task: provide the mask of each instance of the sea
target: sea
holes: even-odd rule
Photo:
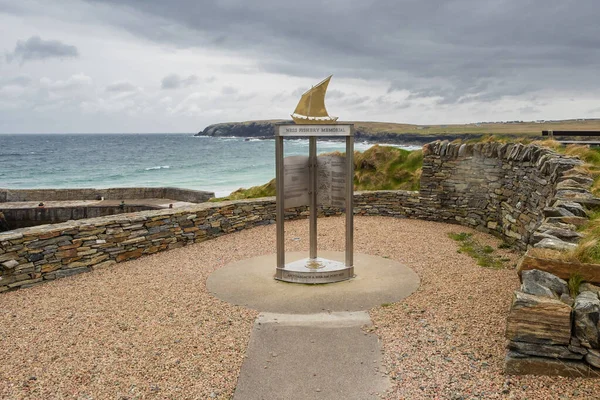
[[[0,188],[16,189],[35,188],[98,188],[143,186],[152,187],[164,186],[213,191],[217,197],[223,197],[236,190],[266,183],[275,177],[275,140],[196,136],[192,134],[0,134]],[[308,155],[308,139],[291,139],[284,142],[285,155]],[[318,140],[317,145],[318,153],[345,151],[345,142]],[[355,150],[364,151],[376,143],[355,142]],[[407,145],[394,145],[412,151],[420,147]]]

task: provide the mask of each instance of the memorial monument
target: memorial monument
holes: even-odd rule
[[[330,117],[325,106],[325,95],[331,76],[330,76],[303,94],[292,116],[295,124],[284,124],[275,126],[276,154],[276,201],[277,261],[275,279],[289,282],[315,284],[336,282],[349,279],[354,276],[353,257],[353,151],[354,127],[350,124],[337,124],[337,117]],[[317,208],[321,205],[344,208],[346,213],[345,236],[345,262],[341,262],[318,257],[317,252]],[[284,229],[285,209],[308,205],[310,214],[309,243],[309,257],[285,264]],[[317,138],[328,137],[346,138],[346,157],[333,155],[317,157]],[[309,155],[284,157],[284,141],[285,137],[309,137]]]

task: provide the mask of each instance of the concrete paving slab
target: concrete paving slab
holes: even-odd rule
[[[318,285],[310,285],[277,281],[273,278],[276,266],[276,254],[260,256],[230,264],[212,273],[207,281],[207,287],[211,294],[225,301],[261,311],[291,314],[306,314],[327,311],[354,311],[367,310],[378,305],[400,301],[415,291],[419,285],[419,277],[414,271],[394,260],[376,256],[354,253],[355,277],[348,281]],[[321,251],[318,256],[340,261],[344,261],[344,252]],[[286,252],[286,263],[309,256],[304,252]]]
[[[300,399],[355,400],[376,399],[391,385],[382,365],[380,344],[374,334],[364,332],[361,328],[371,323],[367,312],[343,312],[341,313],[323,313],[308,315],[298,315],[263,313],[256,320],[252,332],[246,359],[243,364],[233,400],[291,400]]]

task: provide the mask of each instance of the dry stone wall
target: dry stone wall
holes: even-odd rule
[[[562,156],[549,149],[534,145],[491,143],[468,144],[460,143],[435,142],[424,146],[424,162],[420,194],[420,206],[427,210],[426,217],[437,220],[455,221],[463,225],[500,235],[524,248],[529,244],[534,244],[538,238],[534,236],[544,217],[545,208],[560,199],[565,199],[566,193],[561,193],[560,185],[570,180],[568,172],[583,163],[578,159]],[[583,174],[578,174],[582,180],[591,179]]]
[[[169,209],[118,215],[22,229],[0,234],[0,292],[12,289],[31,286],[46,281],[109,266],[119,262],[137,258],[143,255],[179,247],[257,225],[273,223],[276,205],[272,199],[262,200],[230,202],[210,204],[206,203],[184,209]],[[294,216],[301,214],[301,209]]]

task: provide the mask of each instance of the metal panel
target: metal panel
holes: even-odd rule
[[[310,201],[310,225],[309,232],[310,248],[309,257],[312,259],[316,259],[317,255],[317,154],[316,137],[310,137],[309,142],[309,161],[310,187],[309,191]]]
[[[276,136],[291,137],[321,136],[323,137],[332,136],[350,136],[352,133],[352,125],[344,125],[331,124],[327,125],[280,125],[276,126]]]
[[[353,134],[346,138],[346,162],[347,164],[346,189],[346,248],[345,263],[346,267],[353,267],[353,196],[354,188],[353,184],[354,172],[353,156],[354,146],[354,139]]]
[[[276,237],[277,259],[277,268],[280,269],[284,268],[285,264],[284,224],[284,193],[283,170],[283,137],[277,137],[276,140],[276,206]]]
[[[330,206],[340,208],[345,207],[346,189],[346,164],[344,156],[329,155],[317,157],[317,201],[318,205]]]
[[[285,157],[283,161],[283,187],[284,209],[302,206],[308,206],[310,203],[310,157],[300,156],[293,156]],[[282,141],[282,138],[277,139]]]

